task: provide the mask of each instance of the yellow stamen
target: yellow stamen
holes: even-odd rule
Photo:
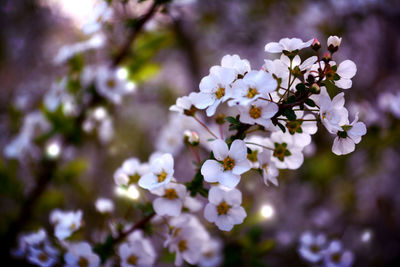
[[[224,170],[231,170],[233,169],[235,165],[235,161],[228,156],[229,157],[227,157],[223,160],[223,164]]]
[[[218,100],[219,99],[221,99],[224,95],[225,97],[225,88],[221,87],[219,87],[215,93],[215,94]]]
[[[218,216],[219,215],[226,215],[228,212],[230,208],[228,204],[224,201],[220,203],[217,207]]]
[[[248,91],[246,95],[247,98],[254,98],[258,93],[257,89],[253,88],[250,87],[248,90]]]
[[[261,113],[261,108],[259,108],[253,105],[250,109],[249,112],[250,117],[254,118],[252,119],[257,119],[261,117],[262,111]]]
[[[159,183],[163,182],[166,178],[167,177],[167,173],[164,171],[163,171],[157,176],[158,180]]]
[[[175,189],[170,188],[165,190],[165,194],[164,197],[171,200],[174,199],[178,198],[178,196]]]

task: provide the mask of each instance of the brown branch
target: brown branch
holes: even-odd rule
[[[136,230],[144,228],[147,223],[155,216],[155,213],[153,211],[152,213],[143,218],[142,220],[135,224],[129,229],[127,231],[123,232],[117,237],[115,238],[113,243],[116,244],[120,242],[130,234]]]
[[[158,6],[159,6],[158,1],[154,1],[150,8],[145,14],[138,18],[127,39],[119,52],[115,57],[112,63],[112,66],[115,67],[121,63],[121,62],[129,53],[130,48],[133,42],[137,36],[142,30],[147,21],[150,20],[156,11]]]

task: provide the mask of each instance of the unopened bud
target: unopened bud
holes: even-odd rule
[[[319,85],[317,83],[313,83],[315,84],[312,84],[311,88],[310,88],[312,93],[315,94],[319,94],[321,90]]]
[[[324,62],[329,63],[327,62],[331,61],[332,58],[331,53],[327,52],[325,52],[322,59],[323,59]]]
[[[333,54],[334,53],[337,51],[341,43],[342,38],[341,38],[337,36],[330,36],[327,41],[328,50]]]
[[[314,38],[313,42],[311,46],[313,50],[318,51],[321,47],[321,45],[319,41],[317,40],[319,39]]]
[[[200,142],[200,139],[197,133],[193,131],[187,130],[185,130],[184,133],[184,143],[188,146],[198,146]]]

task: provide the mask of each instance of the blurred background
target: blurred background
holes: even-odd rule
[[[249,218],[230,235],[209,227],[210,232],[224,240],[224,266],[309,266],[297,253],[299,235],[308,230],[342,240],[345,248],[351,250],[355,257],[354,266],[400,266],[400,136],[400,100],[393,109],[390,96],[400,92],[399,68],[400,52],[400,2],[396,0],[275,0],[220,1],[206,0],[183,0],[170,3],[147,23],[138,39],[131,55],[121,63],[129,72],[129,78],[137,84],[135,94],[125,97],[122,104],[113,108],[113,138],[105,143],[88,137],[73,147],[63,147],[63,158],[53,180],[39,197],[29,216],[29,222],[19,230],[35,229],[40,226],[49,227],[48,216],[53,208],[82,209],[85,215],[85,230],[81,234],[90,240],[104,219],[95,212],[93,202],[101,196],[113,199],[116,205],[115,216],[135,218],[135,211],[128,211],[132,201],[118,197],[114,191],[113,173],[126,158],[135,156],[145,162],[154,150],[171,152],[175,155],[176,171],[183,180],[190,180],[196,171],[188,166],[190,152],[176,144],[182,141],[169,131],[176,126],[168,110],[178,97],[198,90],[198,83],[212,65],[218,65],[223,55],[237,54],[251,62],[252,68],[259,69],[267,58],[274,58],[263,51],[265,44],[286,37],[296,37],[306,40],[317,37],[325,47],[327,37],[334,34],[343,38],[339,52],[334,56],[337,62],[349,59],[355,62],[358,70],[351,89],[346,92],[346,105],[353,117],[356,111],[360,111],[360,120],[367,124],[368,132],[354,152],[345,156],[335,156],[331,151],[333,137],[322,128],[313,139],[313,144],[307,151],[307,158],[301,169],[282,171],[279,176],[279,187],[265,187],[257,174],[251,173],[242,179],[241,188]],[[55,82],[69,71],[67,65],[56,62],[62,47],[87,40],[81,29],[85,19],[93,12],[91,0],[2,0],[0,8],[0,147],[2,152],[22,128],[24,115],[43,106],[42,98]],[[38,154],[33,151],[29,156],[14,160],[0,155],[0,235],[4,238],[19,215],[26,197],[38,181]],[[112,18],[104,27],[105,45],[87,55],[82,64],[96,65],[108,62],[128,37],[132,18],[143,13],[149,5],[146,0],[143,4],[114,0],[115,11]],[[260,216],[260,209],[267,204],[271,211],[268,216]],[[170,258],[161,260],[167,265]]]

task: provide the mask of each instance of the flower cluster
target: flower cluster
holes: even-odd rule
[[[302,258],[313,264],[321,264],[326,267],[348,267],[352,265],[353,259],[353,255],[351,251],[345,250],[342,245],[341,241],[335,239],[329,242],[324,234],[313,235],[311,232],[306,232],[301,235],[299,247],[298,251]]]

